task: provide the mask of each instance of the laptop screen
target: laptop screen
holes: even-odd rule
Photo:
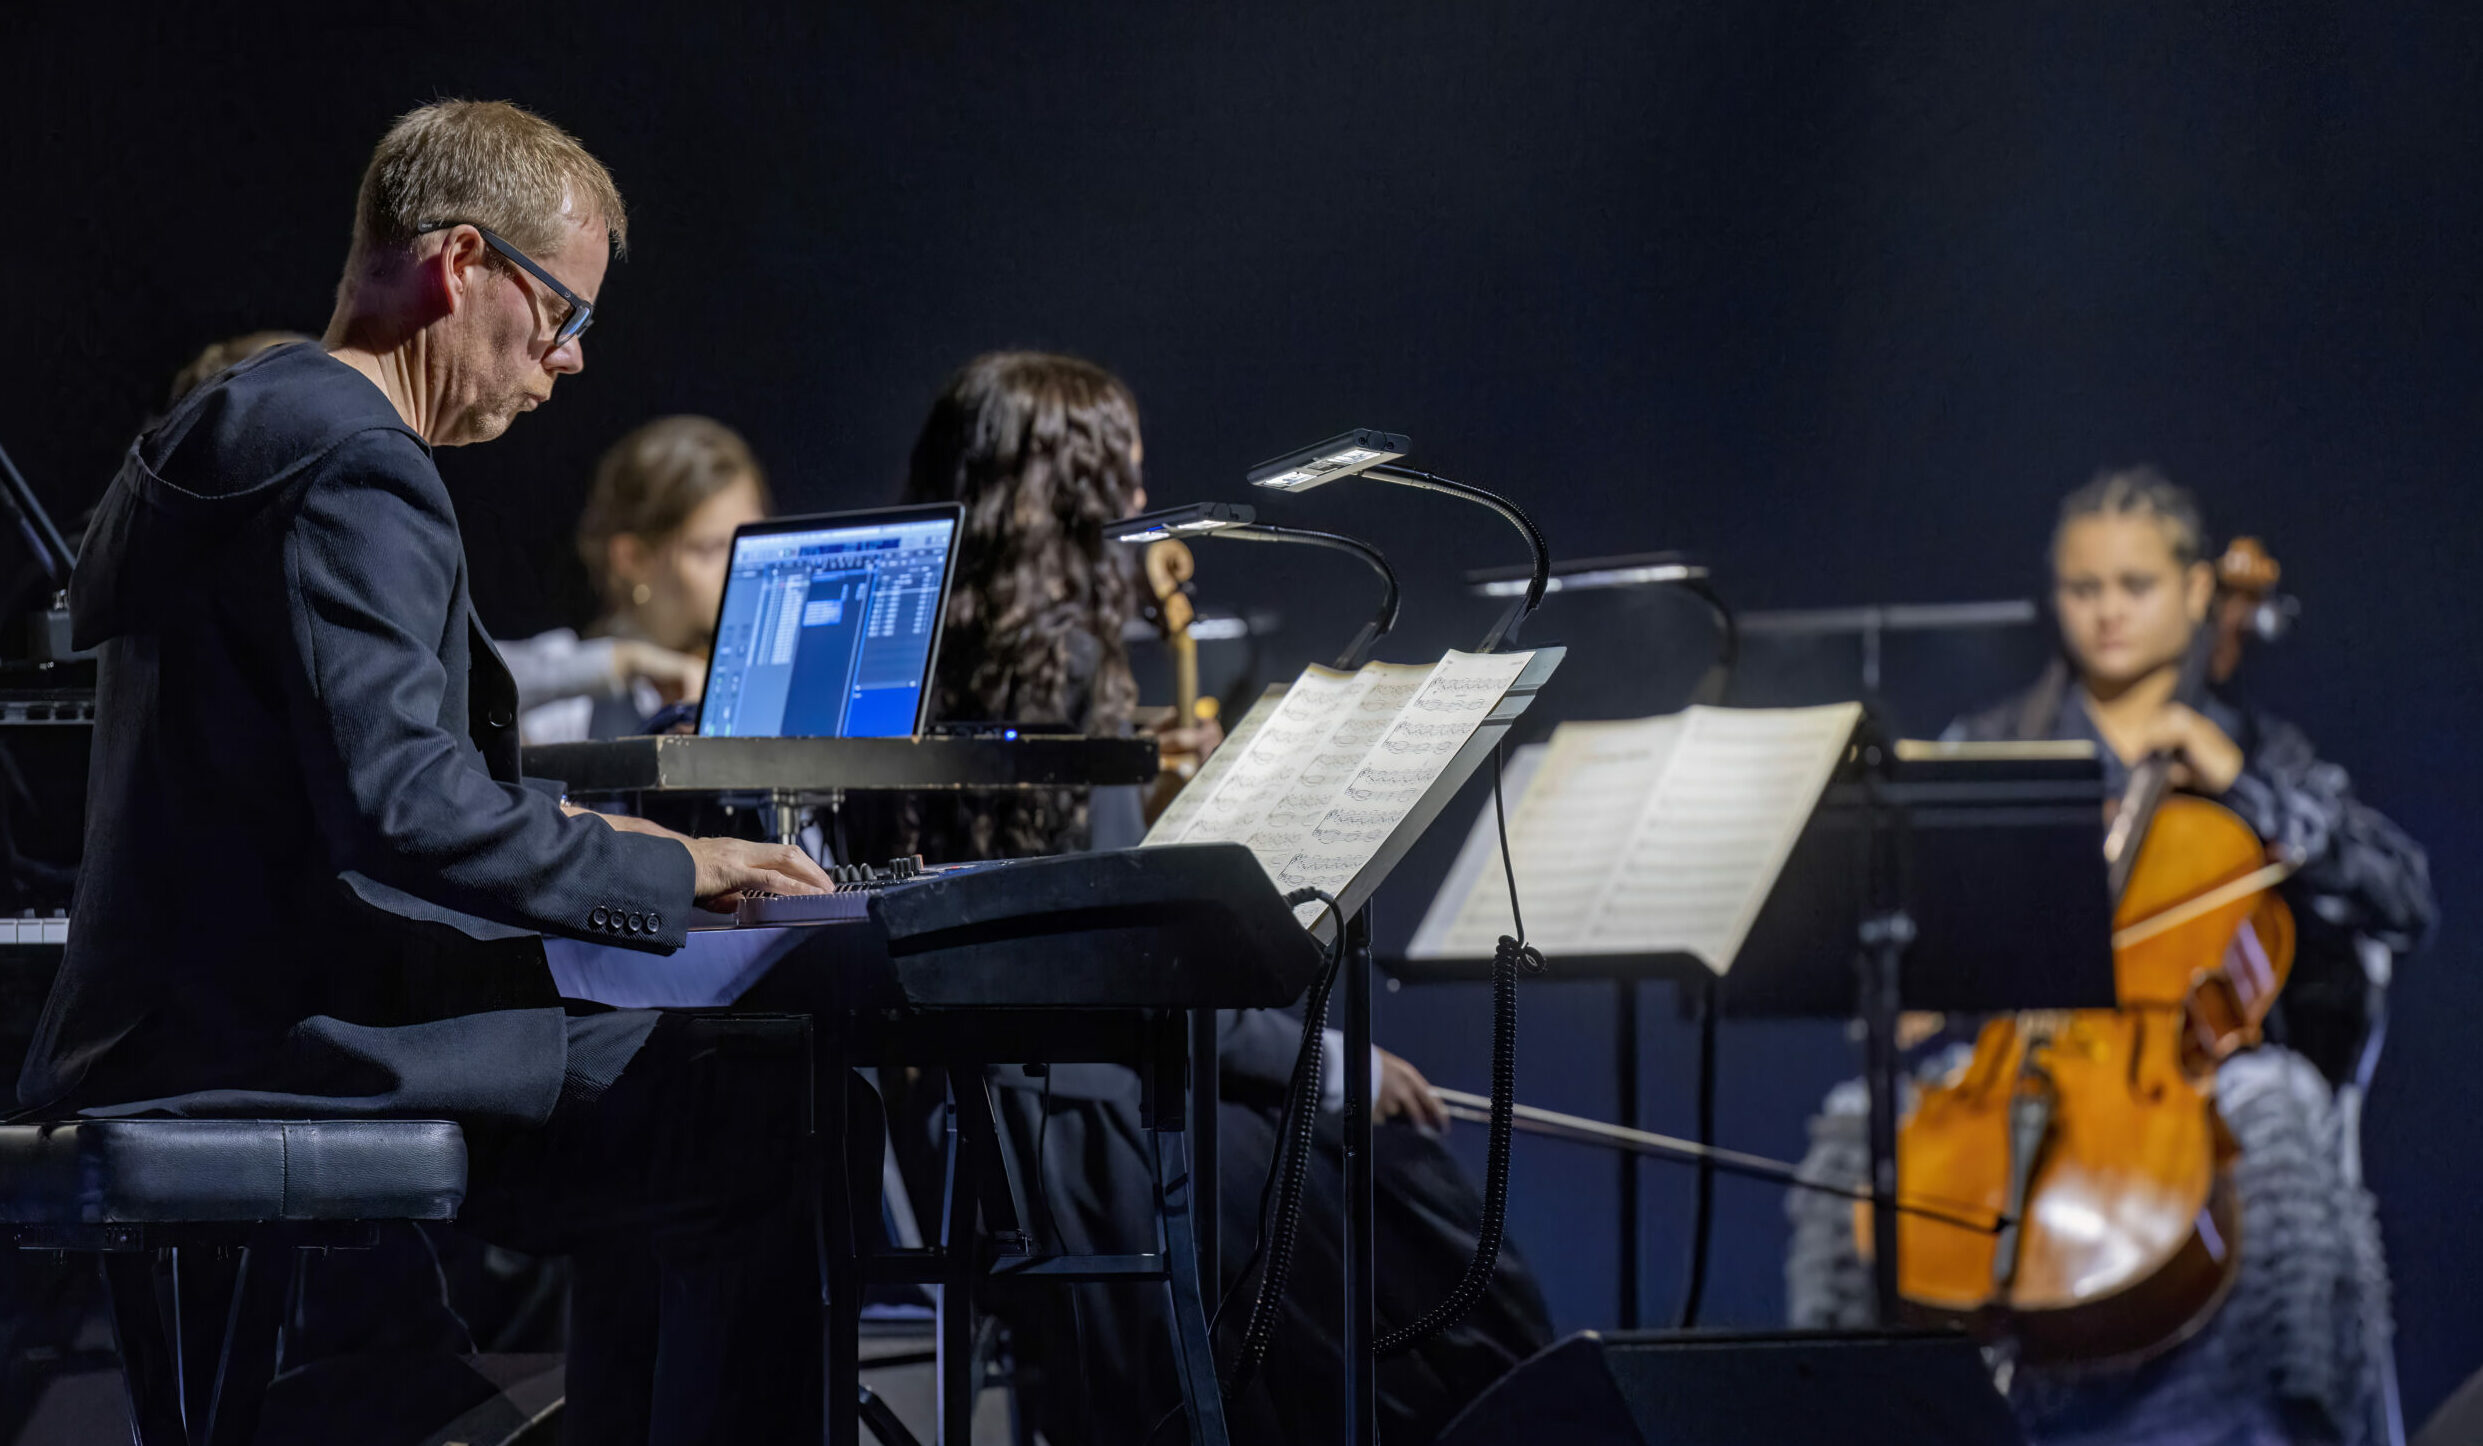
[[[942,505],[777,520],[747,526],[736,532],[701,709],[699,733],[713,737],[881,737],[915,735],[923,727],[961,516],[958,506]]]

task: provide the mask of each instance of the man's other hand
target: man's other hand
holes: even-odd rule
[[[695,866],[694,893],[700,907],[722,912],[734,909],[745,892],[803,895],[828,892],[834,885],[824,870],[798,847],[721,837],[685,838]]]

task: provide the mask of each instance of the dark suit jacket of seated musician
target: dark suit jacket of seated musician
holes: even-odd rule
[[[564,1082],[564,1024],[536,931],[661,951],[681,946],[692,900],[693,859],[682,845],[563,815],[554,798],[519,783],[515,687],[472,612],[459,525],[429,449],[364,376],[308,343],[266,351],[192,395],[133,446],[98,511],[71,589],[77,641],[102,659],[85,856],[65,961],[18,1086],[22,1103],[55,1112],[112,1107],[209,1114],[430,1115],[533,1125],[548,1117]]]

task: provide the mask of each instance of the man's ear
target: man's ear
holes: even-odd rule
[[[479,288],[489,281],[491,271],[487,246],[470,226],[459,226],[442,233],[444,239],[438,250],[424,259],[419,266],[418,299],[426,323],[448,316],[478,299]]]

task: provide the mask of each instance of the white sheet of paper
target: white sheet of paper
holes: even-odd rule
[[[1360,676],[1313,665],[1302,672],[1246,743],[1219,749],[1217,757],[1233,754],[1231,766],[1216,779],[1180,834],[1150,841],[1170,843],[1183,842],[1240,841],[1299,773],[1304,756],[1331,730],[1357,688]]]
[[[1272,877],[1310,842],[1311,829],[1342,801],[1369,751],[1414,697],[1434,670],[1428,666],[1372,662],[1360,671],[1346,707],[1339,711],[1329,732],[1310,750],[1293,782],[1274,800],[1243,839]]]
[[[1494,806],[1487,798],[1480,816],[1470,830],[1409,945],[1408,956],[1415,958],[1468,958],[1489,956],[1498,937],[1481,939],[1479,954],[1474,947],[1475,933],[1454,933],[1471,913],[1476,930],[1488,922],[1489,902],[1472,898],[1481,887],[1488,867],[1496,897],[1505,901],[1507,887],[1501,873]],[[1513,812],[1522,807],[1548,753],[1549,742],[1518,746],[1508,753],[1501,788],[1504,805]]]
[[[1370,860],[1495,708],[1534,655],[1530,652],[1482,655],[1451,651],[1433,666],[1402,709],[1375,738],[1342,788],[1342,796],[1311,827],[1303,845],[1272,873],[1280,889],[1314,887],[1338,894]],[[1301,905],[1306,922],[1317,917],[1320,905]]]
[[[1207,797],[1217,788],[1233,763],[1240,758],[1288,691],[1283,685],[1270,685],[1198,770],[1172,799],[1142,841],[1142,845],[1179,842]]]
[[[1682,715],[1633,720],[1565,723],[1556,730],[1522,796],[1508,798],[1510,840],[1531,941],[1548,950],[1558,942],[1577,949],[1612,880],[1613,865],[1634,839],[1684,729]],[[1433,931],[1440,957],[1489,958],[1499,935],[1512,932],[1513,918],[1489,805],[1473,833],[1482,843],[1483,862],[1473,880],[1471,896]]]
[[[1860,720],[1859,704],[1783,710],[1693,709],[1665,718],[1560,725],[1510,822],[1510,842],[1532,942],[1549,953],[1690,953],[1721,974],[1729,968]],[[1496,842],[1491,842],[1461,899],[1442,895],[1409,952],[1416,957],[1485,958],[1511,918]],[[1489,813],[1475,826],[1478,836],[1491,828]]]

